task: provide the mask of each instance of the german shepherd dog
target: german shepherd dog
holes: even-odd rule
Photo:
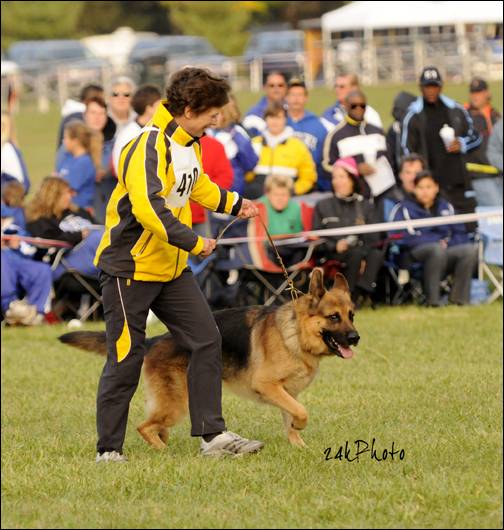
[[[276,307],[253,306],[220,310],[213,313],[222,338],[223,379],[229,388],[238,395],[276,406],[281,410],[289,442],[297,446],[306,446],[299,433],[307,426],[308,414],[305,407],[295,399],[313,380],[318,370],[320,360],[327,356],[337,356],[348,360],[353,354],[350,346],[357,345],[360,337],[353,324],[354,309],[346,279],[338,273],[330,290],[325,290],[322,269],[316,267],[312,272],[308,293],[295,300]],[[146,396],[147,419],[137,427],[138,431],[147,442],[159,450],[166,447],[169,429],[188,413],[187,369],[189,355],[175,341],[169,333],[146,340],[146,354],[143,365]],[[58,337],[62,342],[78,348],[106,355],[105,332],[72,332]]]

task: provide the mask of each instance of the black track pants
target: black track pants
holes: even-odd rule
[[[125,437],[130,402],[137,387],[145,352],[145,327],[149,308],[168,327],[176,341],[190,352],[188,371],[189,408],[192,427],[191,436],[199,436],[225,430],[221,407],[222,367],[220,334],[208,304],[189,269],[175,280],[168,282],[144,282],[115,277],[102,273],[101,278],[104,312],[106,327],[108,356],[99,383],[97,399],[97,425],[98,439],[97,448],[99,452],[115,450],[121,452]]]

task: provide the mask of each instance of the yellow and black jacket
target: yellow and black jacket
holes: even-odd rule
[[[198,138],[193,137],[177,124],[167,109],[165,100],[159,106],[152,119],[138,136],[130,141],[121,151],[118,167],[118,183],[108,203],[106,215],[106,229],[96,253],[95,265],[110,275],[145,281],[170,281],[178,277],[187,265],[188,253],[199,254],[203,248],[203,239],[191,231],[192,219],[189,199],[216,212],[237,215],[241,207],[242,199],[238,194],[222,190],[202,171],[201,150]]]

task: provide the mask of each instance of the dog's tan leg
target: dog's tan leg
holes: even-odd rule
[[[308,420],[308,414],[304,406],[302,405],[285,390],[280,384],[268,383],[258,383],[253,386],[254,391],[258,392],[262,399],[278,407],[292,416],[291,426],[297,430],[301,430],[305,428]]]
[[[152,446],[157,449],[164,449],[166,446],[167,435],[167,431],[164,427],[164,423],[152,419],[148,419],[139,425],[137,429],[141,436]],[[164,432],[165,436],[163,441],[160,435],[161,432]]]
[[[171,370],[170,375],[169,384],[166,384],[166,379],[155,373],[146,372],[145,377],[145,382],[148,416],[146,420],[136,428],[145,440],[156,449],[165,449],[168,438],[168,429],[177,423],[187,414],[188,408],[188,402],[186,378],[186,373],[182,370]]]
[[[306,447],[305,443],[301,437],[299,431],[292,427],[293,416],[283,410],[281,411],[282,415],[289,442],[293,445],[300,447]]]

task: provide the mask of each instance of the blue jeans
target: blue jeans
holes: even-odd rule
[[[503,206],[503,176],[495,177],[475,179],[472,182],[472,186],[476,194],[477,206]]]

